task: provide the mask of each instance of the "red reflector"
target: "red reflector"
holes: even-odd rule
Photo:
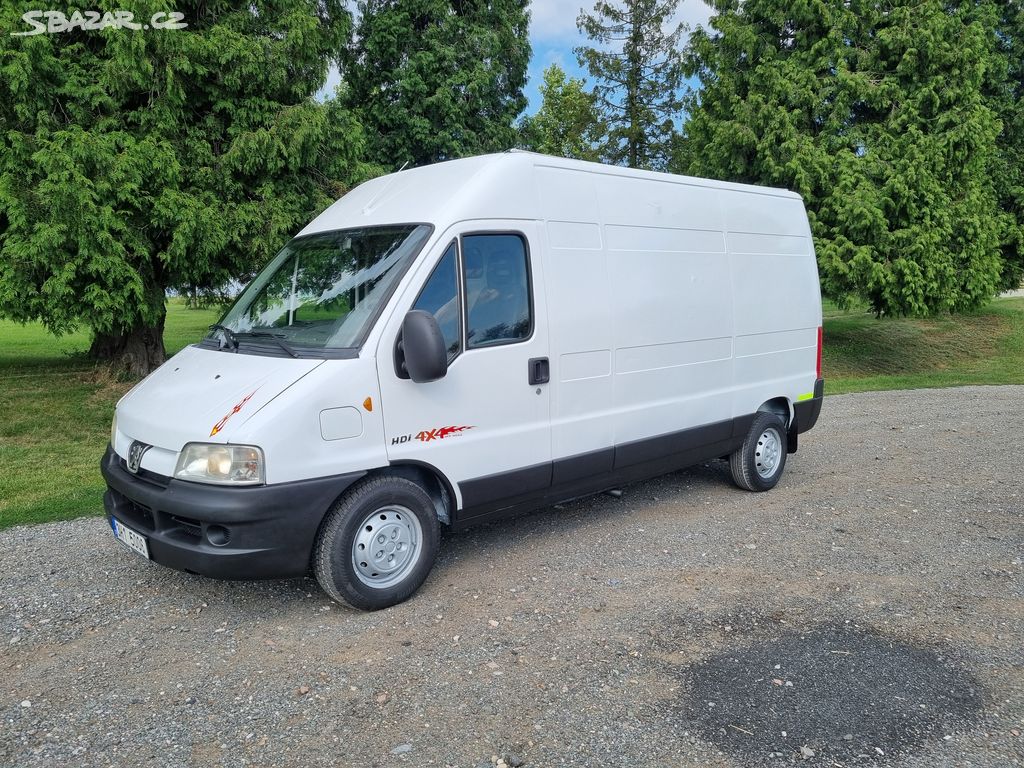
[[[823,327],[819,326],[817,330],[817,346],[816,369],[816,378],[818,379],[822,378],[822,362],[823,340]]]

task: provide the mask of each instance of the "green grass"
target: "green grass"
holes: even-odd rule
[[[91,363],[85,355],[89,345],[88,332],[82,331],[56,339],[39,324],[22,325],[0,320],[0,528],[18,524],[51,521],[101,513],[104,484],[97,468],[108,438],[114,404],[132,384],[113,378],[106,368]],[[186,309],[180,302],[170,302],[164,341],[169,354],[204,336],[208,325],[217,319],[217,312]]]
[[[130,387],[84,357],[89,341],[86,331],[55,339],[38,324],[22,325],[0,320],[0,527],[101,514],[104,486],[97,466],[107,441],[114,403]],[[964,316],[926,320],[878,320],[861,309],[841,311],[827,304],[825,311],[825,373],[828,393],[981,384],[1024,383],[1024,299],[999,299],[981,311]],[[191,310],[174,300],[169,303],[164,342],[170,354],[202,337],[217,315],[213,310]]]
[[[827,392],[833,394],[849,392],[958,386],[972,384],[1024,384],[1024,298],[997,299],[981,310],[965,315],[924,320],[908,319],[878,319],[863,310],[840,311],[826,306],[824,314],[824,372]]]

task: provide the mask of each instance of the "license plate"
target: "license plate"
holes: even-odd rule
[[[112,521],[113,530],[117,539],[139,554],[148,559],[150,558],[147,541],[145,537],[137,532],[127,527],[115,518]]]

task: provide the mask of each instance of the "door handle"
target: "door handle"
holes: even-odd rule
[[[532,385],[548,383],[550,379],[550,366],[548,358],[544,357],[542,358],[533,358],[528,361],[528,383]]]

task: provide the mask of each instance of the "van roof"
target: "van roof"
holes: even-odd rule
[[[540,168],[555,168],[613,177],[644,179],[677,185],[730,190],[777,197],[800,198],[796,193],[781,189],[640,170],[556,157],[518,150],[447,161],[401,171],[376,178],[355,188],[328,208],[301,231],[300,235],[345,228],[402,223],[423,223],[443,225],[452,222],[477,219],[543,219],[537,191],[535,169]]]

